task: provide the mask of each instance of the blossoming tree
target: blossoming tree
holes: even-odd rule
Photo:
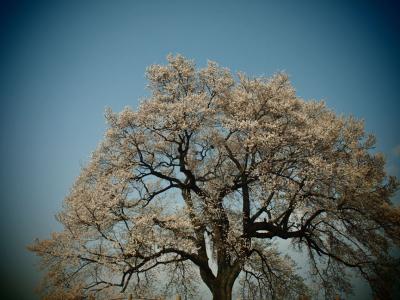
[[[168,283],[167,291],[178,292],[190,298],[195,296],[192,284],[196,278],[203,281],[216,300],[232,299],[232,287],[237,279],[242,297],[254,299],[294,299],[311,292],[290,258],[280,253],[275,244],[280,239],[289,240],[294,248],[306,254],[310,266],[308,270],[328,298],[337,293],[351,290],[345,269],[352,269],[368,280],[377,296],[388,298],[394,276],[386,275],[398,271],[396,263],[389,254],[391,249],[400,243],[400,209],[391,204],[390,199],[398,187],[396,179],[385,175],[383,156],[370,151],[374,144],[374,137],[365,134],[362,122],[350,117],[337,116],[321,102],[305,101],[297,97],[285,74],[277,74],[271,78],[250,78],[241,73],[235,77],[227,70],[210,61],[205,68],[197,70],[193,62],[178,55],[168,57],[168,65],[153,65],[146,70],[151,94],[136,111],[126,108],[119,114],[107,111],[106,116],[109,126],[103,141],[77,179],[58,217],[65,230],[53,234],[50,240],[37,241],[29,248],[38,255],[47,271],[44,292],[48,297],[65,297],[75,295],[105,298],[116,291],[140,294],[152,289],[157,290],[156,280]]]

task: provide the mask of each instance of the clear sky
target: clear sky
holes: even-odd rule
[[[24,248],[37,237],[46,239],[52,231],[60,229],[54,218],[80,169],[102,138],[105,127],[104,109],[108,106],[119,112],[126,105],[136,107],[140,98],[146,95],[144,73],[146,66],[155,63],[165,63],[167,53],[180,53],[195,60],[199,66],[204,66],[209,58],[234,71],[243,71],[251,75],[270,75],[282,69],[289,74],[299,96],[308,99],[325,99],[329,107],[340,113],[365,119],[367,130],[377,135],[378,143],[377,150],[384,152],[388,158],[388,171],[399,176],[399,161],[400,129],[398,115],[400,111],[399,93],[400,81],[400,24],[396,18],[400,8],[388,1],[156,1],[0,1],[0,129],[1,147],[0,190],[0,237],[1,295],[11,293],[9,299],[36,299],[32,291],[41,276],[35,267],[36,258]],[[355,299],[363,299],[369,291],[359,285]]]

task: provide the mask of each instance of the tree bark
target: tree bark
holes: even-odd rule
[[[232,286],[220,286],[222,287],[217,286],[214,290],[212,294],[213,294],[213,300],[231,300],[232,298]]]
[[[211,291],[213,296],[213,300],[231,300],[232,298],[232,291],[234,283],[236,279],[240,272],[240,270],[236,270],[236,268],[228,271],[223,272],[219,273],[212,286],[212,287]]]

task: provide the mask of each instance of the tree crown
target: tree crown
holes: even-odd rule
[[[126,107],[120,114],[107,109],[106,116],[109,126],[104,139],[78,177],[57,218],[65,226],[62,232],[53,234],[51,239],[37,242],[30,248],[41,256],[48,273],[46,289],[52,296],[73,291],[87,295],[93,292],[104,295],[115,292],[115,288],[147,292],[160,269],[169,272],[170,284],[177,283],[172,290],[188,295],[194,292],[189,285],[193,278],[201,278],[216,298],[221,289],[228,291],[239,275],[243,298],[291,298],[310,293],[290,258],[281,254],[273,244],[279,239],[289,239],[294,247],[307,253],[311,273],[329,297],[339,291],[350,292],[350,284],[343,268],[352,268],[367,279],[378,295],[390,295],[390,288],[379,280],[380,276],[395,265],[388,251],[400,242],[400,209],[391,204],[390,198],[398,188],[396,178],[385,175],[383,155],[371,152],[376,139],[364,132],[363,122],[352,117],[338,116],[322,102],[301,100],[296,94],[285,73],[279,73],[269,78],[261,77],[252,78],[240,73],[235,78],[229,70],[213,62],[198,71],[192,61],[178,55],[168,57],[168,65],[151,65],[146,71],[151,93],[136,111]]]

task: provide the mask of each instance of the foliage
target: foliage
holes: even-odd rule
[[[351,117],[338,116],[321,102],[305,101],[298,97],[285,74],[279,73],[270,78],[251,78],[241,73],[235,78],[230,71],[210,61],[204,69],[197,70],[193,62],[178,55],[169,57],[167,66],[153,65],[146,70],[151,94],[136,111],[126,107],[119,115],[108,109],[106,116],[109,126],[103,141],[77,179],[57,218],[64,226],[63,232],[53,234],[50,240],[38,241],[29,248],[42,257],[43,266],[49,270],[44,292],[50,295],[79,288],[83,296],[94,293],[101,298],[106,293],[131,290],[145,294],[160,277],[159,270],[169,270],[172,284],[189,298],[197,292],[190,284],[197,278],[202,280],[210,289],[215,299],[230,299],[233,284],[239,276],[244,298],[292,299],[310,293],[291,259],[282,255],[273,244],[280,239],[290,239],[293,246],[307,253],[311,267],[311,274],[320,284],[328,298],[339,292],[350,292],[351,288],[345,276],[340,276],[345,268],[351,268],[370,281],[378,294],[383,289],[376,272],[395,267],[389,254],[392,247],[400,244],[400,209],[389,202],[398,185],[396,179],[385,174],[383,155],[372,152],[374,137],[365,133],[362,122]]]

